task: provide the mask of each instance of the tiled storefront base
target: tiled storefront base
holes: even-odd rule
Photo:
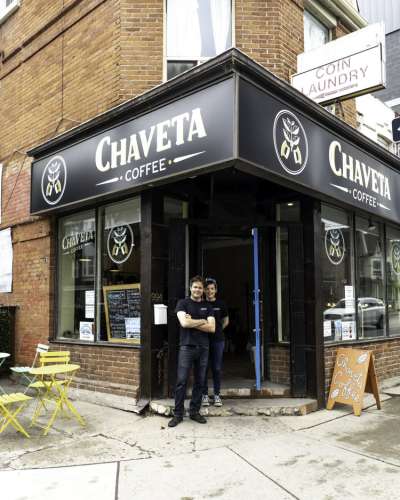
[[[110,346],[75,345],[70,343],[63,343],[53,342],[51,345],[51,350],[68,350],[71,354],[71,362],[79,364],[81,367],[74,382],[74,388],[87,392],[91,391],[95,399],[129,398],[136,401],[138,397],[138,392],[140,376],[140,350],[136,349]]]
[[[325,346],[325,387],[326,395],[328,395],[330,385],[336,356],[337,349],[341,347],[370,350],[374,353],[376,371],[379,384],[386,380],[400,375],[400,338],[371,342],[355,343],[348,343],[341,345]]]

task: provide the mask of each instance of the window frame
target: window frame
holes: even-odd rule
[[[168,62],[182,62],[195,63],[194,67],[199,65],[211,59],[211,57],[202,57],[194,59],[190,57],[183,56],[179,57],[168,58],[167,49],[167,4],[168,0],[163,0],[163,82],[168,81]],[[230,0],[231,4],[231,48],[236,46],[235,14],[236,9],[236,0]]]
[[[387,232],[389,227],[400,232],[400,226],[390,221],[362,212],[355,211],[348,208],[323,201],[323,205],[344,211],[348,214],[350,220],[352,245],[351,254],[351,272],[354,289],[355,315],[357,338],[352,340],[324,340],[324,346],[328,347],[338,345],[368,344],[379,342],[386,342],[391,340],[400,338],[400,333],[396,334],[391,334],[390,329],[388,299],[388,287],[387,262],[388,255]],[[383,256],[383,287],[384,295],[383,299],[376,298],[377,301],[383,300],[385,309],[385,331],[384,335],[364,338],[359,338],[358,328],[359,320],[359,311],[358,304],[360,299],[359,294],[359,265],[357,257],[356,240],[356,217],[360,217],[381,225],[382,229],[381,241]],[[320,329],[323,331],[323,324]]]
[[[303,14],[303,48],[304,52],[309,52],[313,50],[317,49],[330,42],[333,38],[333,33],[332,31],[336,24],[329,22],[327,17],[321,15],[320,11],[315,11],[305,7]],[[324,44],[317,47],[310,48],[306,49],[305,44],[306,40],[305,33],[306,33],[305,28],[305,21],[307,14],[313,22],[314,19],[317,25],[319,25],[327,31],[327,40]]]

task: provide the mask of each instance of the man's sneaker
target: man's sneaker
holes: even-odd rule
[[[214,406],[219,407],[221,407],[223,404],[220,396],[219,395],[215,395],[214,398]]]
[[[178,424],[182,422],[183,418],[181,417],[174,416],[168,423],[169,428],[170,427],[174,427],[178,425]]]
[[[206,407],[210,405],[209,399],[208,395],[203,395],[202,398],[202,406]]]
[[[190,415],[190,419],[191,419],[197,422],[197,423],[206,424],[207,422],[207,421],[204,416],[201,415],[197,413],[197,414]]]

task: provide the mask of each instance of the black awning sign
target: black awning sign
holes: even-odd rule
[[[115,192],[125,191],[144,184],[152,183],[167,177],[177,176],[209,165],[223,162],[233,157],[233,125],[234,91],[233,78],[211,86],[147,114],[118,125],[114,128],[59,151],[53,156],[34,162],[32,169],[31,204],[31,213],[47,212],[57,208]]]
[[[325,128],[271,95],[245,81],[241,81],[239,89],[239,153],[241,158],[250,162],[271,173],[307,188],[317,195],[326,195],[377,215],[400,222],[400,200],[395,196],[400,190],[400,175],[395,170],[346,140]]]

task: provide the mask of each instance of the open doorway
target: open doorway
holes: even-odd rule
[[[229,313],[230,323],[225,331],[225,344],[222,383],[221,389],[223,394],[230,389],[253,388],[255,379],[254,356],[254,316],[252,304],[253,298],[253,277],[252,240],[250,234],[241,236],[203,236],[201,245],[202,257],[202,271],[205,278],[210,277],[216,279],[218,286],[218,297],[226,302]],[[212,381],[210,372],[209,388],[212,389]]]

